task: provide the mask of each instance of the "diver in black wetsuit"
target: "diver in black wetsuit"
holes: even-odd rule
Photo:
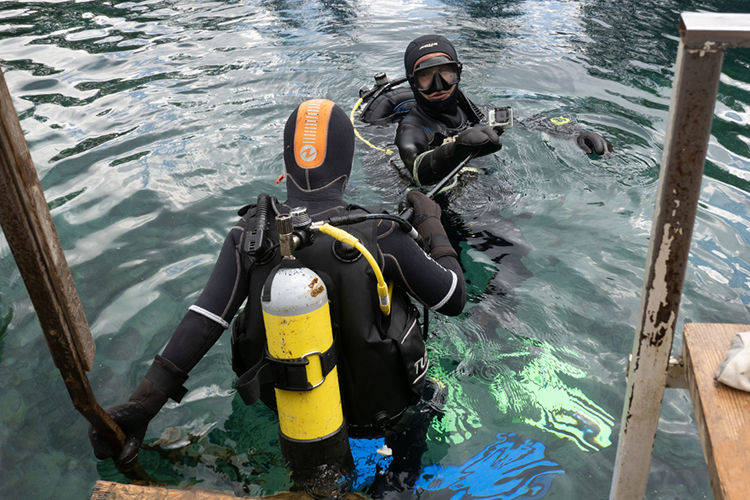
[[[347,260],[334,256],[333,245],[320,236],[305,250],[294,254],[302,263],[335,279],[329,290],[334,337],[338,345],[338,364],[344,414],[351,436],[381,435],[400,420],[409,406],[418,402],[423,391],[433,390],[425,385],[427,366],[425,343],[418,330],[417,313],[406,293],[437,312],[449,315],[460,315],[466,302],[463,272],[441,224],[439,206],[421,193],[413,192],[406,197],[415,214],[413,224],[425,243],[425,251],[393,221],[380,219],[349,225],[371,249],[387,281],[395,282],[390,318],[381,318],[373,279],[364,272],[351,273]],[[128,402],[106,410],[127,435],[126,445],[118,457],[97,432],[90,428],[90,437],[97,459],[112,457],[123,465],[136,458],[148,425],[169,398],[179,402],[188,390],[183,385],[192,369],[224,332],[245,300],[249,301],[233,326],[233,367],[239,376],[263,359],[265,332],[260,311],[259,289],[271,267],[282,259],[274,247],[256,261],[248,260],[243,243],[246,232],[256,228],[257,208],[244,207],[243,216],[228,234],[206,286],[179,324],[162,354],[158,355]],[[306,101],[291,114],[284,131],[284,159],[288,199],[277,208],[283,213],[294,207],[306,207],[313,222],[364,210],[346,203],[343,196],[352,166],[354,147],[353,127],[346,114],[330,100]],[[261,397],[272,408],[274,404],[272,387],[266,386]],[[413,363],[409,374],[404,365],[409,359]]]
[[[416,102],[406,117],[399,123],[395,141],[401,158],[417,185],[433,184],[447,175],[464,160],[472,155],[476,157],[488,155],[500,150],[502,145],[498,137],[504,132],[500,126],[492,128],[483,123],[484,117],[482,111],[463,94],[459,87],[462,66],[458,59],[455,48],[449,40],[439,35],[426,35],[413,40],[407,47],[404,57],[405,71]],[[525,126],[536,128],[540,125],[552,134],[575,137],[577,144],[588,154],[602,155],[613,150],[612,145],[598,133],[584,130],[569,122],[559,123],[531,119]]]

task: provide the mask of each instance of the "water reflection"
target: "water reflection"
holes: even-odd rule
[[[596,403],[579,388],[573,385],[573,381],[586,379],[587,373],[565,359],[575,359],[578,355],[570,350],[557,348],[545,343],[531,340],[506,344],[472,338],[470,333],[468,339],[452,338],[430,349],[434,376],[449,385],[451,389],[446,406],[446,414],[441,421],[432,424],[436,432],[431,439],[457,444],[473,437],[477,430],[485,425],[489,415],[476,410],[476,400],[482,399],[482,390],[494,396],[498,413],[491,418],[507,422],[522,422],[570,441],[584,451],[597,451],[609,447],[614,421],[612,415]],[[466,383],[470,380],[483,382],[481,387]],[[480,327],[477,331],[484,336],[485,329]]]
[[[546,495],[555,477],[565,473],[561,466],[545,458],[545,448],[542,443],[526,440],[512,433],[508,434],[500,433],[497,441],[460,465],[427,465],[416,486],[425,490],[442,490],[447,489],[455,492],[451,498],[456,500],[463,499],[467,500],[474,499],[531,500],[542,498]]]

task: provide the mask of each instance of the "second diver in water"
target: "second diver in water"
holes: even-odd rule
[[[505,131],[502,126],[490,126],[482,110],[459,89],[462,67],[453,44],[445,37],[438,35],[426,35],[417,38],[408,45],[404,55],[406,77],[416,102],[410,107],[410,111],[399,123],[395,140],[401,159],[417,185],[427,185],[436,183],[469,157],[479,157],[495,153],[501,149],[500,135]],[[584,130],[566,119],[554,120],[532,118],[525,122],[527,127],[542,128],[551,134],[573,137],[580,148],[588,154],[604,155],[613,151],[612,145],[598,133]]]

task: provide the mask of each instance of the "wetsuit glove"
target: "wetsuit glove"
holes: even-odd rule
[[[186,391],[182,385],[188,376],[167,359],[157,355],[149,371],[132,394],[127,403],[117,405],[106,410],[108,414],[121,428],[126,436],[126,441],[121,452],[117,454],[108,441],[93,427],[89,427],[89,437],[96,457],[101,460],[112,457],[118,464],[127,464],[136,459],[148,425],[167,401],[171,397],[179,402]]]
[[[444,228],[440,220],[441,210],[438,204],[432,200],[423,193],[419,191],[410,191],[406,197],[406,201],[414,210],[414,217],[411,222],[425,243],[425,249],[430,256],[436,260],[441,257],[450,255],[457,258],[457,254],[451,245],[449,241]]]
[[[482,156],[494,153],[502,148],[497,131],[486,126],[476,126],[465,130],[456,136],[454,140],[445,143],[435,149],[423,154],[415,163],[415,171],[414,175],[419,184],[433,184],[449,173],[463,161],[471,155]]]
[[[495,129],[482,125],[478,125],[465,130],[457,135],[455,140],[456,146],[455,154],[464,159],[474,152],[477,157],[495,153],[502,148],[502,143],[500,142],[499,135]]]
[[[580,148],[588,154],[596,153],[597,155],[602,156],[608,152],[612,153],[614,151],[611,143],[598,133],[590,131],[583,131],[577,135],[576,142]]]

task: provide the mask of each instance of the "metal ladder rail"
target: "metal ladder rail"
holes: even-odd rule
[[[680,18],[680,40],[656,202],[639,315],[627,381],[627,387],[609,500],[640,500],[645,497],[653,447],[667,374],[701,184],[724,53],[727,48],[750,47],[750,14],[683,13]]]

